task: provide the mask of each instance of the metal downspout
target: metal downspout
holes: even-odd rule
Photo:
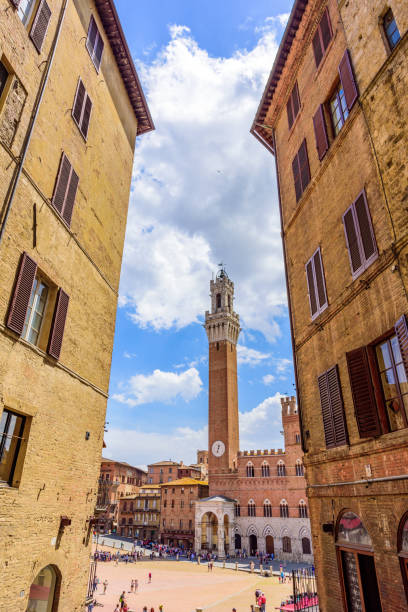
[[[0,229],[0,244],[2,240],[7,222],[21,174],[37,117],[47,83],[61,31],[66,10],[69,0],[64,0],[62,8],[60,12],[59,20],[51,49],[47,61],[47,66],[42,78],[41,84],[38,92],[37,97],[32,113],[29,126],[27,130],[23,147],[15,173],[11,183],[12,187],[9,194],[5,212]]]

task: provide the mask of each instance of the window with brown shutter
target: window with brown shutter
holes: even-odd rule
[[[356,418],[360,436],[361,438],[377,436],[381,434],[380,425],[378,417],[374,391],[372,383],[366,347],[362,347],[346,353],[346,356]]]
[[[357,88],[353,73],[350,57],[349,51],[346,50],[340,63],[339,68],[339,73],[340,77],[348,110],[350,111],[356,100],[358,96]]]
[[[312,43],[315,58],[316,68],[320,65],[322,59],[328,47],[333,35],[332,30],[329,14],[327,8],[322,17],[318,26],[315,34],[313,38]]]
[[[300,198],[310,181],[310,171],[307,150],[306,139],[304,139],[292,163],[292,167],[294,179],[294,183],[296,196],[296,201],[299,201]]]
[[[328,137],[327,133],[326,124],[324,116],[324,112],[323,105],[320,105],[319,108],[313,118],[314,132],[315,130],[316,145],[318,153],[319,160],[321,161],[325,155],[329,147]]]
[[[15,285],[13,295],[11,301],[6,325],[10,329],[21,335],[23,331],[31,294],[37,270],[37,264],[25,251],[22,255]]]
[[[30,33],[30,37],[34,44],[38,52],[40,52],[45,38],[49,23],[51,15],[51,11],[46,1],[47,0],[41,0],[35,17],[32,25]]]
[[[61,350],[69,301],[69,296],[60,288],[58,291],[53,318],[47,351],[52,356],[56,359],[59,359]]]
[[[366,198],[365,190],[363,190],[352,204],[343,215],[343,221],[352,274],[353,279],[357,278],[361,273],[369,267],[378,256],[378,252],[375,240],[374,232]]]
[[[318,377],[318,383],[323,421],[325,439],[327,448],[340,446],[348,443],[348,435],[344,412],[343,402],[337,364]]]
[[[85,140],[88,139],[87,138],[92,107],[92,102],[81,79],[79,79],[74,101],[72,112],[73,118]]]
[[[97,71],[99,71],[102,56],[104,45],[104,43],[98,28],[95,20],[93,16],[91,16],[88,32],[86,43],[86,47],[93,62]]]
[[[61,158],[60,165],[55,185],[52,203],[58,212],[68,225],[70,225],[79,179],[65,153],[63,153]]]
[[[309,298],[312,320],[327,308],[328,304],[325,283],[320,247],[319,247],[306,264],[306,274],[308,286]]]
[[[289,99],[287,103],[287,111],[289,128],[290,130],[298,113],[300,109],[300,103],[298,87],[297,82],[296,82],[293,88]]]

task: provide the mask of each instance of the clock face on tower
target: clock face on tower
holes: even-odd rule
[[[212,446],[212,451],[213,455],[217,457],[221,457],[224,454],[225,450],[225,444],[221,441],[217,440],[219,441],[215,441]]]

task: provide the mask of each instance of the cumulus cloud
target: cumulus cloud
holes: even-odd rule
[[[208,428],[205,426],[196,430],[190,427],[179,427],[167,432],[147,432],[136,429],[128,429],[112,428],[105,434],[105,440],[107,447],[104,451],[104,456],[126,461],[133,465],[147,464],[163,459],[182,460],[187,463],[196,462],[196,450],[201,449],[206,449],[208,445]],[[280,433],[282,428],[280,394],[276,393],[275,395],[267,398],[251,410],[239,413],[240,431],[240,450],[282,448],[283,439]]]
[[[180,24],[170,26],[170,40],[150,64],[137,63],[157,130],[139,139],[136,152],[119,302],[137,325],[157,330],[182,327],[200,321],[209,304],[209,281],[218,261],[223,260],[236,287],[236,303],[243,325],[260,331],[271,341],[280,334],[277,318],[285,313],[286,297],[284,285],[276,186],[271,155],[248,133],[277,49],[275,26],[268,22],[254,49],[237,51],[230,57],[212,57],[198,45],[190,29]]]
[[[283,439],[279,432],[282,430],[280,394],[276,393],[275,395],[267,398],[251,410],[246,412],[240,412],[240,448],[246,450],[282,447]]]
[[[237,358],[238,364],[242,365],[246,364],[252,366],[258,365],[262,362],[270,357],[270,353],[263,353],[260,351],[241,345],[237,345]]]
[[[167,403],[181,397],[185,401],[191,400],[198,396],[202,389],[203,384],[198,371],[196,368],[190,368],[180,373],[162,371],[157,369],[151,374],[147,375],[139,374],[130,378],[123,393],[113,395],[112,398],[120,403],[133,406],[155,402],[160,402]]]
[[[277,374],[278,373],[282,374],[286,373],[289,368],[292,364],[292,360],[285,358],[279,358],[275,360]]]
[[[105,434],[105,440],[107,447],[104,451],[104,457],[113,458],[126,461],[132,465],[148,464],[161,460],[182,460],[186,463],[196,463],[196,451],[200,449],[206,449],[208,444],[208,431],[206,427],[196,430],[186,427],[181,427],[165,433],[147,432],[136,429],[128,429],[112,428]]]
[[[274,375],[270,374],[268,374],[263,376],[262,380],[265,385],[269,385],[273,383],[276,380]]]

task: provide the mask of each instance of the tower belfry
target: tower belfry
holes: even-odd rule
[[[237,372],[237,352],[236,347],[240,330],[239,316],[233,309],[234,295],[234,284],[229,278],[222,264],[221,268],[217,274],[216,279],[210,282],[211,312],[207,311],[205,315],[205,327],[209,343],[209,454],[210,494],[211,492],[211,476],[224,473],[236,467],[237,454],[239,449],[238,403]]]

